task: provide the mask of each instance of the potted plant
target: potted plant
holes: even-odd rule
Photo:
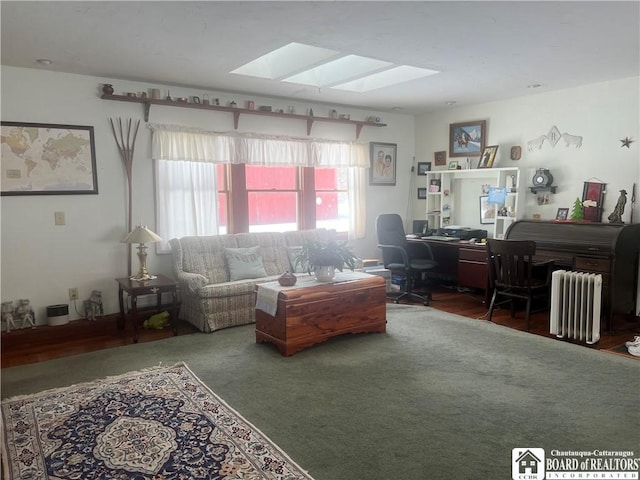
[[[331,240],[329,241],[309,241],[304,244],[296,258],[296,266],[302,266],[310,273],[315,271],[316,277],[319,281],[328,281],[332,280],[335,274],[335,268],[342,272],[345,267],[353,271],[355,267],[356,258],[348,246],[346,241],[341,242],[339,241]]]

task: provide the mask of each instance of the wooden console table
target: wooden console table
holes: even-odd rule
[[[269,342],[274,343],[282,355],[289,356],[303,349],[327,340],[331,337],[348,333],[378,332],[383,334],[386,330],[386,281],[381,276],[371,275],[364,275],[354,280],[340,281],[340,274],[336,274],[337,283],[323,283],[315,282],[311,285],[299,285],[279,291],[277,299],[277,310],[274,316],[258,308],[255,312],[256,322],[256,343]]]
[[[156,304],[156,310],[159,314],[162,310],[162,301],[161,297],[163,292],[170,292],[172,296],[172,303],[170,309],[170,321],[174,335],[178,334],[177,326],[178,322],[177,315],[177,283],[170,279],[162,275],[157,275],[157,278],[149,280],[141,281],[132,280],[128,277],[118,278],[116,280],[119,286],[119,293],[118,293],[120,312],[120,319],[118,323],[119,328],[125,328],[126,319],[130,318],[133,324],[134,333],[133,342],[138,343],[138,319],[137,300],[139,296],[150,295],[155,294],[157,299]],[[131,299],[131,309],[128,313],[125,307],[124,296],[125,291]]]

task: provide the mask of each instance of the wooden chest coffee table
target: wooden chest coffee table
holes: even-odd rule
[[[274,316],[258,308],[255,313],[256,321],[256,343],[271,342],[275,344],[282,355],[289,356],[303,349],[326,340],[334,336],[350,333],[377,332],[384,333],[386,329],[386,283],[383,277],[372,275],[366,275],[350,280],[340,281],[350,276],[337,274],[335,283],[316,283],[307,286],[299,280],[299,285],[279,291],[277,299],[277,310]]]

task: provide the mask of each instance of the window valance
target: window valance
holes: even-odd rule
[[[152,131],[152,158],[162,160],[173,160],[216,163],[241,163],[255,165],[276,165],[322,167],[348,167],[369,168],[368,148],[366,144],[357,142],[328,140],[229,132],[215,132],[173,125],[147,124]]]

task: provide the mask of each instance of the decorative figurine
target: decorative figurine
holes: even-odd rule
[[[10,333],[11,329],[17,329],[16,325],[14,321],[14,315],[13,317],[14,310],[13,301],[1,302],[1,320],[6,322],[6,332]]]
[[[618,199],[615,207],[612,213],[608,217],[610,223],[623,223],[622,218],[627,199],[626,198],[627,193],[625,189],[620,190],[620,195]]]
[[[28,325],[32,328],[36,328],[35,321],[35,316],[32,308],[28,299],[18,299],[18,305],[15,310],[14,314],[20,321],[22,329]]]
[[[103,315],[104,311],[102,301],[102,292],[94,289],[91,293],[90,298],[84,301],[83,304],[85,317],[89,320],[95,321],[98,315]]]

